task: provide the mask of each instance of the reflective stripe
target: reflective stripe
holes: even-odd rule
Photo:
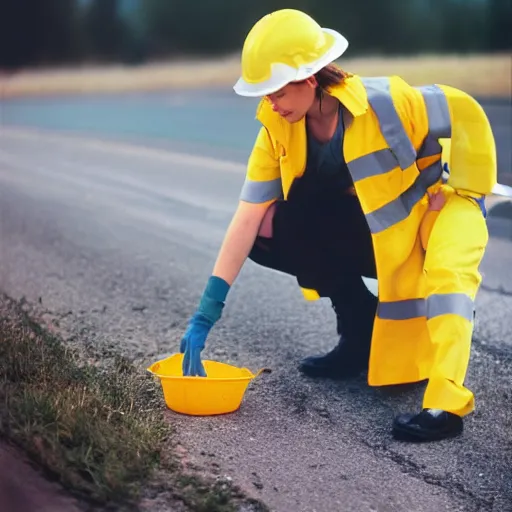
[[[416,152],[413,145],[406,133],[394,106],[390,90],[390,82],[388,78],[364,78],[363,82],[367,91],[368,100],[376,114],[378,119],[382,134],[398,161],[402,170],[410,167],[416,160]]]
[[[462,293],[452,293],[450,294],[434,294],[425,299],[412,299],[399,301],[379,302],[377,310],[377,315],[380,319],[387,320],[407,320],[422,317],[429,319],[446,314],[454,314],[462,317],[471,322],[474,317],[474,303],[469,296]]]
[[[439,138],[447,138],[451,137],[451,119],[447,100],[443,91],[437,85],[429,85],[415,88],[422,93],[425,103],[427,112],[429,131],[427,136],[421,148],[418,153],[418,158],[428,157],[440,154],[442,152],[442,148],[438,141]]]
[[[410,214],[413,208],[421,199],[426,193],[428,188],[437,182],[442,177],[442,169],[441,162],[438,161],[420,172],[412,186],[395,199],[375,211],[366,214],[366,218],[371,231],[374,234],[383,231],[407,218]]]
[[[426,303],[427,319],[433,318],[445,314],[454,314],[462,317],[469,321],[473,321],[474,311],[474,302],[470,297],[462,293],[451,293],[449,294],[433,294],[427,298]]]
[[[429,128],[429,136],[436,139],[443,138],[447,138],[451,137],[451,119],[447,99],[442,89],[435,85],[419,86],[417,88],[422,94],[425,102],[427,111]]]
[[[442,148],[439,142],[434,138],[428,136],[425,140],[423,144],[418,153],[418,159],[438,155],[442,152]]]
[[[281,178],[270,180],[271,181],[254,181],[246,179],[243,185],[240,195],[240,200],[241,200],[253,203],[262,203],[280,197],[282,192]]]
[[[389,302],[379,302],[377,310],[377,316],[382,319],[387,320],[406,320],[426,316],[426,305],[424,299],[410,299],[408,300]]]
[[[396,158],[390,150],[387,148],[363,156],[356,159],[349,163],[348,165],[353,181],[356,182],[366,178],[386,173],[392,170],[398,166]]]

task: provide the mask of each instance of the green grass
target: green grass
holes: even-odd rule
[[[165,409],[160,388],[143,368],[138,368],[121,356],[116,356],[106,365],[86,363],[82,357],[29,318],[19,305],[3,296],[0,303],[8,304],[8,315],[0,315],[0,433],[22,448],[49,473],[75,494],[99,505],[118,503],[134,509],[145,488],[152,487],[158,491],[170,493],[174,500],[194,511],[227,512],[236,510],[237,502],[252,503],[252,510],[267,510],[264,506],[244,497],[242,493],[231,485],[186,474],[172,451],[173,428],[163,415]]]

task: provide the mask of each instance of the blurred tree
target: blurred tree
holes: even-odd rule
[[[510,51],[512,48],[512,0],[488,0],[489,22],[489,31],[488,44],[490,49],[500,51]]]
[[[87,55],[97,60],[113,61],[119,58],[121,54],[121,49],[127,36],[127,29],[118,9],[118,0],[91,0],[89,4],[84,8],[83,17],[83,25],[85,44],[85,50]]]
[[[329,0],[322,2],[318,2],[312,9],[315,16],[321,25],[336,29],[346,36],[350,44],[348,54],[352,55],[363,54],[370,54],[408,53],[415,42],[411,37],[411,24],[414,20],[413,10],[413,1],[407,3],[402,0],[389,0],[385,2],[378,0],[362,0],[356,3],[345,0],[334,1]]]
[[[75,61],[80,57],[79,39],[77,37],[78,28],[77,5],[75,0],[52,0],[52,2],[43,2],[36,0],[3,0],[0,9],[0,68],[15,68],[27,65],[51,64]]]
[[[247,33],[258,19],[269,12],[286,7],[304,10],[317,19],[320,24],[341,31],[349,40],[348,56],[367,54],[376,55],[510,50],[512,46],[512,0],[357,0],[260,0],[256,2],[225,0],[204,0],[198,3],[185,0],[3,0],[0,9],[0,64],[3,68],[87,60],[138,62],[154,57],[163,58],[195,54],[208,55],[239,51]]]
[[[182,55],[192,53],[206,54],[239,50],[247,33],[255,22],[261,17],[269,12],[280,8],[289,7],[304,9],[314,1],[310,0],[296,0],[295,2],[274,0],[262,0],[250,3],[236,2],[229,0],[219,0],[204,2],[200,7],[185,0],[174,0],[170,2],[163,2],[159,0],[144,0],[141,4],[142,15],[146,24],[146,35],[152,53],[159,55]]]
[[[475,52],[486,47],[487,43],[487,34],[488,22],[486,14],[486,6],[485,2],[461,0],[435,0],[436,11],[442,26],[440,49],[446,48],[450,51],[461,53]]]

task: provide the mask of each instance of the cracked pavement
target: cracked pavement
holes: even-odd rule
[[[303,378],[295,368],[301,357],[329,350],[336,341],[334,314],[327,302],[306,303],[292,278],[247,263],[229,296],[222,320],[211,333],[204,356],[252,369],[271,368],[249,387],[240,411],[227,416],[196,418],[167,413],[177,430],[184,458],[199,471],[228,476],[275,511],[340,511],[377,512],[483,511],[504,512],[512,508],[512,216],[502,204],[489,218],[491,239],[482,267],[484,282],[478,297],[475,335],[467,384],[476,394],[476,412],[467,419],[463,437],[425,446],[396,443],[390,436],[391,421],[396,413],[419,408],[424,384],[369,389],[363,377],[344,383]],[[145,366],[178,350],[180,337],[205,285],[244,178],[242,137],[251,145],[254,129],[246,120],[254,111],[227,95],[203,97],[198,105],[194,95],[184,93],[179,102],[163,103],[164,95],[144,95],[99,101],[107,111],[109,101],[120,101],[129,110],[130,102],[153,113],[158,104],[174,124],[196,107],[204,118],[203,130],[213,127],[219,109],[224,109],[226,134],[191,133],[190,126],[164,140],[135,133],[103,132],[83,125],[57,126],[24,118],[23,101],[12,104],[0,133],[0,289],[15,298],[25,297],[38,309],[42,320],[74,343],[118,349]],[[489,105],[499,153],[500,175],[506,183],[510,174],[510,106]],[[57,99],[34,104],[36,110],[55,107]],[[94,98],[63,102],[86,102],[94,112]],[[73,135],[48,129],[78,129]]]

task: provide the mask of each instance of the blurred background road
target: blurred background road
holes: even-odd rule
[[[254,118],[258,99],[238,97],[228,85],[224,88],[203,89],[191,91],[181,90],[147,93],[128,93],[111,96],[89,95],[82,97],[23,98],[9,101],[2,106],[2,123],[9,126],[32,127],[72,132],[116,140],[120,140],[187,153],[207,155],[236,161],[245,164],[260,125]],[[497,99],[478,98],[490,120],[497,145],[499,182],[512,185],[512,155],[510,149],[512,137],[512,103],[505,98]]]
[[[26,70],[42,64],[143,61],[149,57],[200,52],[189,27],[203,28],[202,50],[218,43],[215,52],[231,51],[258,15],[280,6],[271,2],[234,8],[230,2],[207,2],[199,9],[194,3],[145,1],[146,17],[136,16],[138,2],[81,1],[83,32],[70,30],[79,18],[57,10],[68,21],[59,24],[48,18],[43,32],[37,18],[32,24],[47,44],[16,46],[19,35],[12,29],[10,51],[0,56],[5,69],[0,132],[0,290],[16,298],[39,301],[68,340],[106,349],[114,347],[143,366],[176,351],[187,320],[195,309],[238,198],[247,160],[258,126],[254,118],[255,101],[235,97],[230,83],[165,89],[155,92],[117,92],[83,95],[74,81],[65,95],[28,96],[5,86]],[[306,303],[292,278],[247,263],[231,292],[222,320],[208,339],[205,356],[257,370],[267,366],[274,371],[253,383],[239,412],[225,417],[193,418],[170,414],[186,457],[202,471],[226,475],[277,511],[500,511],[512,510],[512,272],[512,207],[506,202],[498,204],[488,219],[491,238],[482,267],[484,282],[477,301],[478,310],[468,385],[475,393],[477,406],[461,438],[421,447],[395,443],[388,434],[394,414],[419,408],[423,388],[369,389],[363,378],[344,383],[308,380],[295,370],[301,357],[329,350],[336,341],[334,314],[326,301]],[[340,0],[314,8],[326,26],[336,18],[363,54],[393,55],[408,52],[504,51],[511,47],[503,28],[504,2],[478,0],[469,3],[412,1],[402,10],[403,3],[364,1],[350,5],[351,17],[344,18]],[[509,96],[492,92],[488,75],[476,73],[467,84],[485,107],[496,137],[500,183],[512,185],[512,110]],[[239,21],[236,31],[214,30],[212,15]],[[145,30],[130,28],[131,40],[117,35],[113,28],[145,19]],[[200,81],[200,68],[189,77],[190,84]],[[78,3],[61,1],[72,13]],[[432,81],[444,80],[430,69]],[[383,37],[394,26],[395,38]],[[510,82],[498,87],[510,91]],[[81,45],[73,37],[82,33]],[[309,7],[307,0],[296,7]]]

